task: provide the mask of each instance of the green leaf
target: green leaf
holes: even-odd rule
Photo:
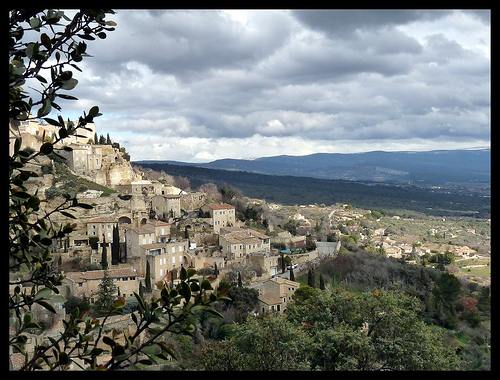
[[[107,336],[104,336],[103,338],[103,342],[108,345],[112,347],[115,347],[116,346],[116,342],[114,340]]]
[[[34,300],[38,300],[44,298],[49,298],[52,292],[50,288],[44,288],[40,290],[35,294]]]
[[[38,110],[37,115],[38,118],[42,118],[43,116],[47,115],[51,112],[52,108],[51,103],[49,99],[45,99],[41,108]]]
[[[89,111],[89,116],[96,117],[100,115],[99,112],[99,107],[97,106],[93,106]]]
[[[36,18],[32,18],[29,22],[31,27],[35,29],[37,29],[40,25],[40,19]]]
[[[183,295],[186,302],[190,302],[189,301],[191,297],[191,289],[188,283],[185,282],[181,282]]]
[[[42,33],[40,37],[41,42],[44,47],[48,49],[52,48],[51,47],[51,42],[52,42],[50,38],[47,34],[43,33]]]
[[[61,88],[65,90],[71,90],[77,86],[78,82],[78,80],[74,78],[71,78],[71,79],[63,81],[62,84]]]
[[[70,363],[70,360],[68,354],[66,352],[62,351],[59,355],[59,364],[65,365]]]
[[[44,120],[48,123],[52,125],[60,127],[64,126],[64,124],[62,124],[58,121],[51,118],[43,118],[43,120]]]
[[[68,130],[67,132],[66,128],[62,127],[59,130],[59,137],[62,139],[67,137],[68,135]]]
[[[78,205],[77,206],[84,209],[93,209],[93,206],[88,204],[82,203],[78,203]]]
[[[49,302],[42,300],[37,300],[39,301],[35,301],[35,302],[51,312],[55,314],[56,314],[56,310],[54,308]]]
[[[61,214],[70,218],[75,219],[77,218],[73,215],[65,211],[60,211]]]
[[[187,278],[187,272],[185,268],[183,266],[180,271],[180,275],[179,276],[181,277],[179,277],[181,281],[185,281]]]
[[[53,144],[49,142],[45,142],[40,148],[40,152],[46,155],[47,155],[53,152]]]

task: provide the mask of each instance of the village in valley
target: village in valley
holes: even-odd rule
[[[89,130],[64,139],[56,153],[65,158],[58,163],[42,155],[32,169],[40,174],[30,182],[42,200],[42,209],[50,210],[60,203],[59,189],[75,191],[80,202],[91,205],[92,209],[79,209],[72,212],[74,219],[62,214],[51,216],[53,221],[62,225],[70,222],[76,226],[70,236],[53,247],[54,266],[66,275],[66,283],[60,290],[59,304],[55,305],[56,316],[46,313],[47,323],[54,329],[59,328],[65,316],[63,304],[69,297],[85,298],[94,303],[105,272],[114,279],[119,294],[130,303],[147,283],[153,284],[148,291],[155,292],[155,283],[175,281],[181,268],[194,268],[201,277],[207,277],[216,285],[219,280],[235,281],[240,276],[245,286],[251,286],[259,291],[259,305],[256,313],[283,312],[300,282],[289,280],[291,270],[297,276],[305,273],[323,259],[336,256],[344,244],[356,244],[373,253],[406,260],[410,263],[434,265],[430,258],[436,254],[450,254],[459,272],[467,276],[467,267],[489,267],[490,250],[489,221],[473,223],[469,221],[440,218],[419,219],[409,215],[388,215],[382,210],[363,210],[340,202],[335,205],[299,205],[291,206],[267,203],[264,199],[245,199],[246,206],[260,208],[267,220],[265,228],[258,220],[239,220],[234,205],[201,189],[180,188],[167,181],[168,175],[148,172],[132,165],[124,148],[109,141],[98,141],[94,125],[89,125]],[[24,147],[38,150],[43,142],[56,132],[55,127],[31,121],[19,127]],[[92,189],[78,182],[78,178],[97,185]],[[490,281],[484,278],[477,277],[477,281]],[[291,225],[294,229],[286,229],[284,225]]]

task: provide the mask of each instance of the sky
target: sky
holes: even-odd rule
[[[189,162],[207,162],[223,158],[248,159],[286,154],[298,156],[315,153],[352,153],[378,150],[391,151],[414,151],[490,147],[491,74],[490,49],[490,10],[163,10],[115,9],[116,14],[106,17],[117,23],[116,30],[108,33],[107,39],[88,42],[87,52],[92,56],[79,63],[82,73],[74,72],[79,84],[70,92],[80,100],[60,102],[64,114],[80,115],[96,104],[103,115],[95,120],[97,134],[107,134],[127,150],[133,160],[171,160]]]

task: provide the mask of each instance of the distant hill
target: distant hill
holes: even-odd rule
[[[361,153],[344,154],[336,153],[320,153],[302,156],[292,156],[286,155],[258,158],[253,160],[235,159],[221,159],[206,163],[189,163],[173,161],[138,161],[137,164],[150,163],[166,163],[174,165],[193,166],[214,169],[230,170],[272,175],[283,175],[329,179],[339,179],[361,181],[371,181],[398,184],[402,183],[426,186],[441,186],[451,184],[490,184],[491,154],[490,149],[479,149],[477,150],[440,150],[420,152],[394,152],[376,151]]]
[[[338,203],[351,204],[358,207],[374,210],[384,210],[397,213],[401,210],[413,210],[431,215],[448,216],[469,216],[485,218],[490,217],[490,198],[457,191],[451,192],[408,184],[391,184],[376,182],[333,179],[325,179],[284,175],[273,175],[261,174],[238,170],[210,169],[193,165],[185,165],[162,162],[134,162],[133,164],[159,171],[163,171],[168,174],[188,178],[193,189],[205,183],[211,182],[219,186],[226,184],[233,186],[241,190],[246,197],[264,199],[269,203],[273,202],[290,205],[301,204],[323,204],[330,205]]]

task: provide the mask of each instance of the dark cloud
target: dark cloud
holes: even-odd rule
[[[75,95],[80,99],[73,107],[82,110],[98,103],[104,115],[96,127],[130,144],[127,148],[135,160],[150,158],[197,160],[225,157],[244,157],[290,153],[304,154],[316,151],[383,149],[393,149],[420,144],[424,147],[439,141],[440,147],[489,142],[490,87],[489,30],[485,12],[390,10],[356,11],[259,11],[237,12],[209,11],[119,10],[113,19],[118,23],[115,31],[104,40],[89,44],[89,53],[95,57],[84,60]],[[169,157],[158,157],[168,151]]]
[[[356,30],[374,30],[382,28],[392,27],[420,20],[434,20],[445,16],[451,11],[443,10],[432,10],[428,11],[416,10],[355,10],[342,9],[340,10],[298,10],[293,12],[294,17],[309,28],[323,31],[329,35],[346,37],[350,35]]]

